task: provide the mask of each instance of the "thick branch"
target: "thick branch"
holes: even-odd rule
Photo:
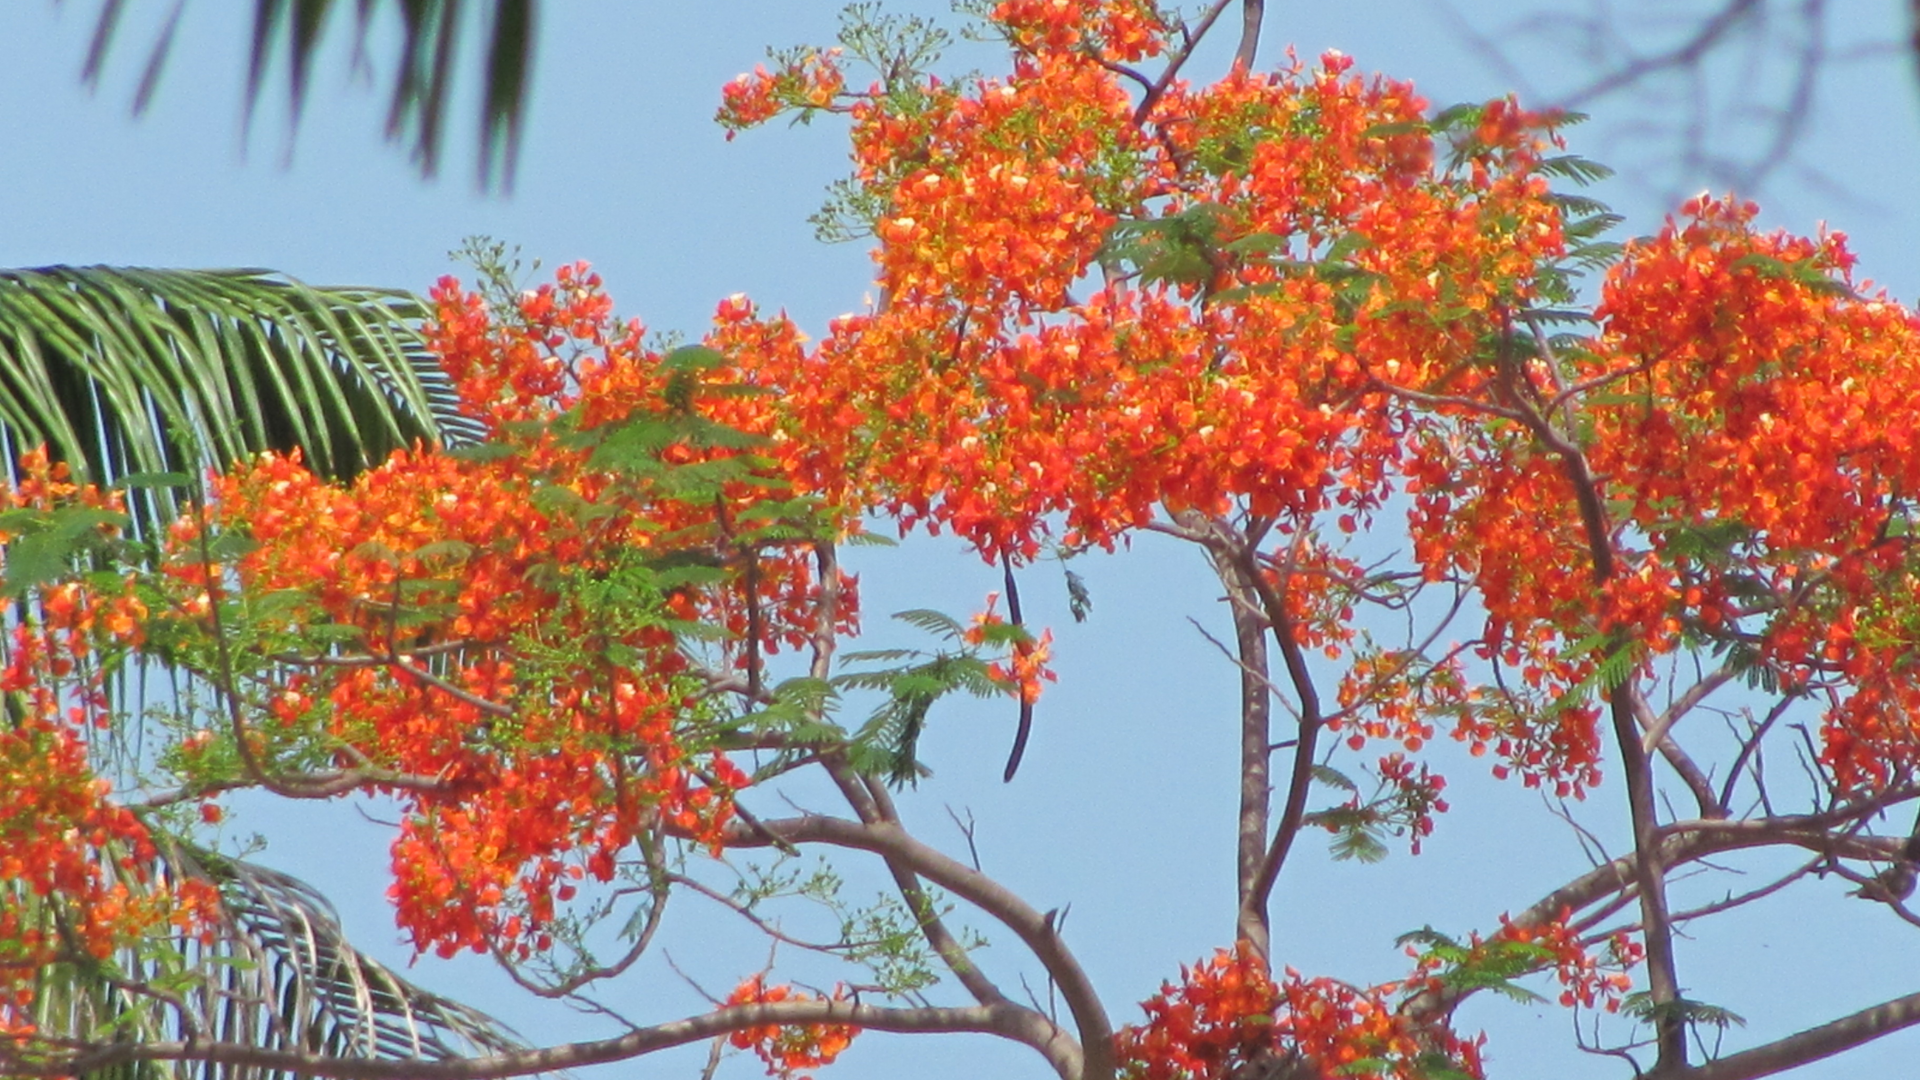
[[[1272,791],[1270,777],[1272,696],[1265,621],[1255,591],[1232,553],[1217,546],[1209,549],[1215,571],[1226,591],[1235,630],[1241,694],[1238,831],[1236,860],[1239,904],[1236,920],[1237,939],[1247,942],[1260,956],[1270,958],[1270,919],[1265,902],[1255,902],[1268,844]]]
[[[1611,691],[1609,703],[1616,741],[1619,745],[1635,844],[1632,875],[1638,888],[1641,923],[1651,998],[1656,1005],[1667,1005],[1681,998],[1666,892],[1666,871],[1661,859],[1661,846],[1650,764],[1642,745],[1633,703],[1638,691],[1629,681]],[[1659,1065],[1670,1067],[1686,1064],[1686,1027],[1681,1016],[1667,1011],[1655,1020]]]
[[[1242,35],[1235,55],[1234,66],[1243,71],[1250,72],[1255,62],[1264,14],[1264,0],[1243,0]]]
[[[1241,554],[1245,575],[1257,594],[1282,654],[1284,666],[1298,700],[1299,717],[1297,742],[1289,778],[1288,793],[1278,826],[1242,907],[1265,912],[1274,885],[1302,825],[1315,762],[1317,738],[1324,724],[1321,704],[1291,617],[1279,592],[1270,586],[1262,575],[1251,550]]]
[[[1004,1003],[1009,1000],[999,988],[973,961],[971,956],[934,908],[932,899],[910,867],[901,859],[889,856],[885,861],[903,900],[912,911],[926,941],[977,1002],[984,1005]],[[900,821],[885,785],[870,782],[866,787],[880,819],[898,826]]]
[[[1886,859],[1894,856],[1902,840],[1839,834],[1832,831],[1877,813],[1895,803],[1916,797],[1920,792],[1904,789],[1826,813],[1743,821],[1703,820],[1675,823],[1660,830],[1659,862],[1668,869],[1723,852],[1775,845],[1794,846],[1821,853],[1860,859]],[[1537,926],[1559,918],[1563,912],[1578,911],[1632,884],[1634,857],[1623,856],[1596,867],[1545,896],[1512,919],[1517,926]]]
[[[1683,1071],[1665,1072],[1657,1069],[1647,1075],[1649,1080],[1739,1080],[1772,1075],[1832,1056],[1920,1022],[1920,992],[1869,1007],[1827,1024]]]
[[[1089,1080],[1105,1080],[1114,1074],[1113,1029],[1089,977],[1058,934],[1053,912],[1040,913],[1004,885],[924,844],[893,822],[854,822],[826,816],[808,816],[764,821],[763,829],[792,844],[815,843],[870,852],[889,860],[897,860],[914,874],[936,884],[982,909],[1013,931],[1044,966],[1069,1006],[1085,1058],[1083,1076]],[[762,834],[737,823],[729,825],[724,843],[729,847],[759,847],[770,843]],[[1063,1034],[1055,1031],[1052,1038],[1069,1043]]]
[[[1920,790],[1904,787],[1818,814],[1743,821],[1699,820],[1678,822],[1660,829],[1656,856],[1665,871],[1729,851],[1768,846],[1795,846],[1824,855],[1863,859],[1891,859],[1905,842],[1902,838],[1864,837],[1844,830],[1896,803],[1920,797]],[[1513,926],[1525,928],[1540,927],[1613,898],[1636,892],[1636,855],[1625,855],[1601,864],[1551,892],[1509,919]],[[1447,1016],[1472,990],[1448,989],[1416,996],[1404,1008],[1417,1017]]]
[[[1652,773],[1636,714],[1647,710],[1631,677],[1607,693],[1608,706],[1620,754],[1635,845],[1633,873],[1638,889],[1650,995],[1655,1006],[1668,1006],[1679,999],[1680,993],[1667,903]],[[1601,490],[1581,447],[1560,431],[1525,398],[1513,379],[1512,327],[1505,327],[1501,352],[1504,394],[1536,439],[1559,459],[1563,473],[1572,488],[1581,518],[1597,592],[1615,575],[1616,559]],[[1686,1060],[1686,1028],[1680,1016],[1667,1009],[1655,1021],[1659,1067],[1682,1067]],[[1623,645],[1616,633],[1609,635],[1609,649]]]
[[[977,1006],[962,1008],[885,1008],[848,1001],[816,1000],[730,1006],[702,1015],[643,1028],[615,1038],[446,1061],[339,1058],[316,1053],[269,1050],[249,1045],[224,1042],[118,1042],[97,1051],[38,1060],[0,1057],[9,1076],[51,1077],[91,1073],[135,1061],[202,1061],[332,1080],[494,1080],[627,1060],[661,1050],[763,1025],[844,1024],[872,1030],[909,1033],[972,1032],[998,1035],[1030,1045],[1045,1055],[1063,1080],[1074,1080],[1080,1075],[1078,1058],[1048,1041],[1043,1018],[1013,1006]]]

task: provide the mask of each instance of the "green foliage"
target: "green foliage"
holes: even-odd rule
[[[951,33],[923,17],[889,13],[878,3],[864,0],[850,5],[842,11],[838,41],[848,55],[869,65],[879,77],[883,91],[892,92],[899,84],[917,81],[937,64],[952,41]]]
[[[1315,764],[1311,770],[1312,780],[1347,794],[1345,801],[1337,805],[1305,813],[1302,817],[1302,825],[1322,828],[1333,834],[1329,844],[1332,857],[1342,861],[1351,860],[1369,864],[1383,861],[1389,853],[1385,837],[1406,835],[1426,809],[1413,804],[1414,794],[1398,785],[1380,783],[1370,798],[1363,796],[1359,784],[1346,774],[1325,764]]]
[[[783,734],[788,744],[797,747],[809,747],[839,745],[846,740],[846,730],[831,718],[840,701],[838,689],[828,680],[805,677],[785,680],[771,688],[771,701],[760,708],[742,715],[730,723],[732,728]],[[777,761],[762,771],[764,776],[783,770],[788,763],[784,760]]]
[[[35,588],[72,574],[77,565],[86,566],[89,556],[116,547],[112,530],[130,525],[132,520],[125,514],[82,506],[65,506],[48,512],[22,507],[0,513],[0,531],[14,538],[6,544],[2,580],[6,594],[17,600]]]
[[[1591,660],[1593,665],[1591,670],[1546,707],[1543,716],[1552,717],[1585,705],[1597,696],[1603,696],[1623,685],[1638,671],[1644,659],[1645,647],[1643,643],[1619,640],[1617,634],[1596,632],[1568,645],[1563,652],[1563,658],[1572,663]]]
[[[425,177],[435,175],[444,148],[448,100],[470,15],[478,8],[489,9],[484,21],[485,56],[480,87],[478,174],[481,187],[511,187],[531,84],[538,0],[486,0],[480,5],[464,5],[457,0],[354,0],[355,36],[354,65],[361,65],[376,22],[390,9],[399,17],[401,34],[386,124],[387,138],[408,144],[410,155]],[[257,0],[253,5],[245,107],[249,120],[265,90],[268,73],[284,47],[290,117],[297,128],[312,80],[313,63],[326,39],[329,22],[344,0]],[[148,51],[133,105],[136,114],[144,112],[154,98],[169,57],[184,4],[176,4]],[[89,85],[98,86],[127,0],[107,0],[101,6],[82,76]]]
[[[1377,813],[1365,808],[1338,807],[1305,815],[1305,823],[1325,827],[1334,834],[1329,846],[1330,853],[1335,860],[1353,860],[1368,864],[1382,862],[1389,852],[1386,846],[1379,838],[1380,824]]]
[[[1201,202],[1178,213],[1164,217],[1117,221],[1110,229],[1096,258],[1102,265],[1124,269],[1137,275],[1141,284],[1204,285],[1214,277],[1222,264],[1219,236],[1220,217],[1224,208]]]
[[[984,621],[969,630],[957,620],[936,610],[916,609],[895,613],[895,618],[938,638],[961,644],[958,650],[881,649],[848,652],[841,656],[842,665],[881,664],[890,666],[841,673],[831,680],[833,689],[878,691],[888,696],[847,744],[848,761],[859,771],[883,776],[895,787],[915,782],[929,771],[916,759],[917,745],[932,706],[941,698],[958,691],[983,698],[1009,694],[1009,687],[991,678],[988,661],[979,655],[981,649],[1006,648],[1032,639],[1020,625]]]
[[[1418,946],[1417,960],[1439,962],[1435,977],[1448,989],[1468,993],[1480,990],[1491,990],[1520,1003],[1529,1004],[1545,1001],[1540,995],[1517,984],[1513,980],[1542,971],[1553,963],[1554,955],[1551,949],[1537,943],[1498,938],[1464,944],[1427,926],[1401,935],[1395,942],[1400,947]]]
[[[262,270],[200,271],[58,266],[0,272],[0,428],[15,449],[46,443],[54,459],[67,461],[82,478],[108,485],[129,474],[196,473],[208,463],[238,460],[265,450],[301,450],[309,466],[329,478],[349,477],[418,440],[461,442],[477,438],[477,427],[459,416],[453,391],[414,327],[428,312],[412,295],[380,289],[317,288]],[[133,516],[145,526],[171,516],[177,505],[162,485],[133,501]]]
[[[892,996],[912,996],[939,983],[942,963],[927,944],[921,928],[929,920],[947,918],[955,906],[936,890],[926,890],[923,910],[916,911],[897,896],[881,892],[871,904],[850,903],[844,896],[845,882],[824,858],[805,871],[783,859],[769,868],[750,863],[742,870],[729,898],[743,911],[758,919],[762,910],[783,899],[803,899],[825,909],[837,929],[832,939],[809,946],[868,969],[879,992]],[[956,934],[962,948],[969,952],[986,945],[979,933],[962,927]]]
[[[1568,251],[1558,262],[1541,268],[1537,279],[1540,296],[1546,305],[1526,313],[1534,323],[1587,323],[1592,321],[1585,311],[1557,305],[1577,305],[1580,280],[1591,273],[1603,272],[1619,260],[1624,251],[1623,245],[1600,238],[1624,220],[1601,201],[1579,194],[1556,191],[1550,196],[1562,213],[1562,232]],[[1612,176],[1613,169],[1571,153],[1543,159],[1537,168],[1543,174],[1584,188]],[[1557,348],[1577,348],[1577,340],[1556,340],[1549,343]]]
[[[1746,1021],[1743,1017],[1723,1007],[1682,997],[1663,1003],[1656,1003],[1649,991],[1637,991],[1622,998],[1621,1011],[1626,1014],[1656,1027],[1670,1019],[1692,1028],[1709,1027],[1723,1031],[1732,1026],[1745,1026]]]
[[[1735,260],[1729,268],[1734,270],[1749,269],[1762,278],[1789,282],[1800,285],[1814,292],[1831,296],[1852,298],[1856,295],[1845,283],[1831,277],[1829,268],[1813,259],[1802,259],[1789,262],[1755,251]]]

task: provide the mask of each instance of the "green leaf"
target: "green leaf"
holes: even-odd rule
[[[564,484],[546,484],[534,489],[528,498],[528,503],[536,510],[549,517],[571,518],[591,505],[585,497]]]
[[[946,614],[928,609],[910,609],[894,613],[893,618],[927,632],[948,639],[958,639],[965,629],[961,623]]]
[[[1357,792],[1358,788],[1354,781],[1343,773],[1329,766],[1316,764],[1311,767],[1310,774],[1312,779],[1322,784],[1352,792]]]
[[[317,288],[262,270],[204,271],[58,266],[0,272],[0,427],[17,447],[47,443],[54,458],[69,462],[82,479],[109,485],[130,474],[189,474],[208,461],[224,464],[262,451],[302,449],[306,462],[324,477],[349,477],[418,440],[472,441],[480,429],[458,412],[456,395],[414,326],[428,315],[425,305],[408,294],[376,289]],[[169,513],[172,507],[141,502],[135,516]]]
[[[457,67],[483,57],[477,82],[477,174],[481,188],[511,188],[531,85],[532,60],[536,50],[536,0],[485,0],[465,6],[454,0],[355,0],[352,70],[372,69],[363,53],[371,41],[394,52],[379,68],[392,71],[392,87],[386,112],[386,133],[389,140],[406,144],[412,162],[430,179],[437,173],[443,151]],[[244,106],[248,125],[265,92],[269,71],[284,53],[286,64],[285,86],[296,130],[304,110],[316,60],[322,53],[335,9],[348,6],[343,0],[258,0],[253,6]],[[143,112],[153,100],[172,49],[180,8],[176,6],[148,49],[134,102],[135,113]],[[82,77],[97,89],[124,0],[102,6]],[[476,49],[464,40],[475,27],[481,35]]]
[[[71,542],[50,531],[42,531],[17,539],[6,546],[4,572],[5,589],[8,595],[17,599],[37,587],[59,579],[66,574],[73,549]]]
[[[349,555],[397,567],[400,562],[400,555],[387,545],[379,541],[369,540],[360,543],[350,550]]]
[[[710,347],[696,344],[678,347],[666,353],[659,362],[662,368],[671,371],[691,371],[698,372],[714,370],[725,366],[728,360],[722,353]]]
[[[1431,129],[1427,122],[1420,120],[1408,120],[1378,123],[1370,126],[1359,133],[1362,139],[1383,138],[1404,134],[1427,134]]]
[[[120,477],[112,486],[128,490],[139,489],[189,487],[193,482],[193,477],[187,473],[177,471],[155,472],[142,471],[127,474]]]
[[[1614,175],[1614,170],[1607,166],[1573,154],[1567,154],[1543,159],[1537,163],[1537,169],[1544,174],[1572,180],[1584,186],[1599,182]]]
[[[1387,846],[1368,828],[1356,826],[1343,829],[1335,834],[1330,844],[1331,856],[1337,860],[1354,860],[1369,864],[1377,863],[1384,860],[1388,854]]]
[[[889,649],[861,650],[840,653],[841,664],[862,663],[886,663],[925,655],[921,650],[898,648]]]
[[[1428,123],[1429,128],[1435,132],[1447,132],[1477,127],[1484,114],[1484,105],[1479,103],[1459,103],[1441,110]]]
[[[474,545],[457,539],[446,539],[429,543],[413,550],[413,557],[425,562],[444,560],[448,562],[462,562],[472,557],[477,550]]]

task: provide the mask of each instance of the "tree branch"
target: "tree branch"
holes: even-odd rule
[[[1726,818],[1731,812],[1724,800],[1716,796],[1710,778],[1670,735],[1673,725],[1713,692],[1732,678],[1732,672],[1724,666],[1691,686],[1659,717],[1655,718],[1642,695],[1635,694],[1636,718],[1645,732],[1642,742],[1643,750],[1650,753],[1656,750],[1693,793],[1701,816],[1708,818]]]
[[[1240,675],[1240,786],[1237,819],[1237,895],[1236,934],[1270,962],[1270,920],[1265,902],[1255,902],[1269,841],[1272,789],[1270,777],[1272,684],[1270,674],[1265,622],[1256,593],[1234,553],[1216,544],[1207,549],[1218,578],[1226,592],[1234,626]],[[1215,521],[1212,528],[1216,535],[1227,533],[1225,524]]]
[[[1009,1003],[1010,999],[977,966],[968,952],[934,909],[932,901],[919,879],[901,859],[888,857],[885,861],[902,899],[913,913],[924,938],[977,1002],[983,1005]],[[900,825],[898,814],[883,784],[870,784],[867,789],[882,820]]]
[[[1039,1050],[1064,1080],[1078,1080],[1079,1058],[1049,1040],[1030,1011],[1010,1006],[976,1006],[961,1008],[886,1008],[844,1000],[778,1001],[725,1007],[706,1014],[646,1027],[615,1038],[452,1060],[340,1058],[312,1052],[278,1051],[229,1042],[117,1042],[94,1051],[37,1058],[10,1053],[0,1055],[8,1076],[53,1077],[93,1073],[126,1063],[149,1061],[197,1061],[334,1080],[496,1080],[633,1059],[646,1054],[754,1027],[817,1024],[851,1025],[865,1029],[905,1033],[970,1032],[1000,1035]]]
[[[1657,1068],[1648,1074],[1647,1080],[1740,1080],[1771,1075],[1832,1056],[1920,1022],[1920,992],[1872,1006],[1831,1022],[1761,1046],[1727,1056],[1684,1071],[1663,1071]]]
[[[1665,887],[1666,877],[1649,760],[1641,743],[1633,702],[1640,694],[1630,682],[1618,686],[1609,694],[1609,709],[1621,757],[1635,847],[1630,869],[1638,891],[1650,994],[1655,1006],[1670,1005],[1681,997]],[[1668,1010],[1657,1015],[1654,1021],[1659,1067],[1685,1066],[1687,1027],[1680,1016]]]
[[[1264,0],[1243,0],[1242,35],[1235,55],[1234,66],[1244,72],[1250,72],[1255,62],[1264,14]]]
[[[895,822],[858,822],[818,815],[763,821],[764,829],[794,845],[812,843],[871,852],[887,859],[896,859],[914,874],[936,884],[980,908],[1013,931],[1044,966],[1067,1002],[1081,1043],[1076,1055],[1084,1054],[1085,1078],[1110,1078],[1115,1068],[1112,1026],[1089,977],[1058,934],[1053,912],[1042,914],[1002,884],[914,838]],[[739,823],[730,823],[723,842],[729,847],[765,847],[770,840]],[[1055,1028],[1046,1044],[1073,1042]]]
[[[1195,48],[1229,4],[1231,0],[1215,0],[1211,6],[1202,17],[1196,29],[1185,34],[1186,41],[1180,51],[1171,57],[1167,67],[1144,95],[1133,116],[1134,127],[1143,127],[1157,104],[1171,85],[1181,69],[1190,58]]]

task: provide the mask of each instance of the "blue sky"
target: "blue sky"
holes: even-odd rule
[[[717,299],[741,291],[813,328],[866,303],[870,265],[862,248],[816,244],[806,220],[846,161],[839,127],[771,128],[727,142],[710,120],[722,84],[773,46],[830,39],[838,4],[771,0],[711,4],[547,3],[519,180],[510,198],[477,193],[469,143],[456,136],[440,180],[425,183],[381,136],[386,76],[351,77],[343,38],[320,66],[305,122],[290,139],[280,99],[267,99],[244,146],[239,123],[247,4],[192,4],[152,114],[135,122],[127,109],[151,29],[130,17],[103,89],[90,96],[77,80],[95,5],[16,2],[0,7],[0,266],[64,263],[274,267],[318,284],[376,284],[426,291],[466,235],[489,234],[553,265],[587,258],[603,273],[622,313],[697,335]],[[983,865],[1044,909],[1072,905],[1066,931],[1121,1023],[1161,981],[1231,937],[1234,671],[1188,620],[1226,637],[1217,591],[1195,554],[1152,540],[1079,566],[1094,590],[1093,620],[1074,626],[1054,567],[1026,572],[1029,618],[1055,628],[1062,683],[1046,695],[1020,778],[999,782],[1013,723],[1004,707],[938,711],[922,753],[937,774],[906,800],[910,824],[952,853],[966,849],[947,812],[972,813]],[[1393,936],[1428,923],[1449,932],[1485,929],[1587,866],[1570,832],[1528,791],[1494,782],[1446,744],[1436,749],[1454,807],[1423,855],[1370,866],[1328,862],[1315,835],[1306,836],[1274,903],[1278,957],[1304,971],[1372,981],[1403,971]],[[1825,221],[1852,234],[1863,272],[1909,302],[1920,292],[1920,227],[1911,200],[1920,136],[1913,76],[1899,59],[1851,47],[1900,39],[1899,4],[1855,0],[1838,19],[1830,66],[1795,158],[1760,191],[1767,222],[1804,232]],[[1911,989],[1920,951],[1911,929],[1828,881],[1699,925],[1682,946],[1682,976],[1694,995],[1747,1015],[1753,1035],[1773,1037]],[[1590,76],[1562,23],[1517,24],[1534,3],[1355,0],[1342,4],[1272,4],[1263,60],[1339,47],[1365,68],[1411,79],[1437,104],[1521,91],[1544,104]],[[239,820],[272,839],[265,860],[311,879],[333,897],[356,940],[395,964],[407,963],[384,902],[385,831],[346,805],[275,807],[245,803]],[[1725,177],[1674,165],[1673,143],[1646,132],[1684,121],[1684,98],[1597,100],[1574,148],[1626,167],[1606,191],[1634,234],[1654,231],[1676,195],[1722,186]],[[972,612],[999,576],[950,542],[921,540],[857,554],[870,630],[896,639],[883,614],[910,606]],[[1461,1014],[1463,1028],[1487,1027],[1496,1080],[1624,1076],[1622,1063],[1571,1050],[1571,1017],[1560,1009],[1475,1001]],[[844,1078],[1050,1075],[1035,1055],[974,1036],[924,1040],[868,1035],[825,1075]],[[532,1005],[476,961],[425,961],[410,976],[497,1013],[538,1043],[609,1033],[604,1022]],[[765,943],[685,900],[666,951],[720,992],[765,961]],[[700,1000],[661,962],[613,986],[606,999],[641,1022],[696,1011]],[[1920,1036],[1908,1033],[1795,1075],[1819,1078],[1909,1072]],[[1738,125],[1779,96],[1781,72],[1764,69],[1749,93],[1719,92],[1715,148],[1752,149]],[[1578,813],[1617,852],[1625,815],[1611,783]],[[607,1076],[696,1076],[706,1050],[601,1070]],[[1707,4],[1615,3],[1624,23],[1667,33],[1660,15]],[[1015,949],[1000,944],[982,962],[1017,987]],[[1497,64],[1467,30],[1504,49],[1515,66]],[[758,1076],[754,1060],[740,1057],[721,1076]],[[1711,72],[1724,88],[1741,73],[1730,59]],[[854,890],[879,887],[845,859]],[[939,13],[944,5],[922,2],[888,7]],[[975,50],[962,65],[991,66],[991,54]],[[1745,885],[1715,878],[1699,894]]]

